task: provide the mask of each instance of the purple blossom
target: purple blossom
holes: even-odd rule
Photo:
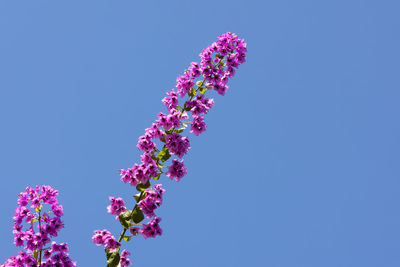
[[[160,139],[164,136],[164,132],[160,129],[156,123],[153,123],[152,127],[145,129],[146,133],[144,134],[147,136],[151,139],[156,138]]]
[[[161,188],[162,184],[158,184],[154,186],[154,189],[147,189],[143,192],[145,193],[145,198],[138,202],[138,205],[143,212],[147,217],[148,218],[155,216],[154,211],[157,207],[161,206],[162,202],[162,196],[165,191],[165,190]]]
[[[131,262],[129,258],[127,257],[131,255],[127,250],[123,250],[121,253],[120,258],[120,265],[123,267],[125,267],[131,265]]]
[[[170,153],[182,158],[184,154],[186,154],[190,147],[189,139],[187,137],[183,137],[180,135],[176,133],[171,133],[173,134],[168,135],[165,137],[166,141],[166,146],[169,150]]]
[[[137,227],[132,227],[131,229],[130,227],[130,233],[133,235],[131,236],[136,236],[139,232],[140,229]]]
[[[206,125],[204,121],[204,116],[195,116],[191,124],[191,128],[190,132],[197,136],[199,135],[206,130]]]
[[[106,248],[104,249],[113,250],[120,246],[121,245],[117,240],[116,242],[115,237],[107,230],[105,229],[101,231],[100,230],[96,230],[94,231],[94,235],[92,236],[92,240],[95,244],[99,246],[102,245]]]
[[[137,146],[140,150],[148,152],[152,150],[156,147],[155,143],[151,141],[152,137],[150,135],[146,134],[142,136],[140,136],[138,141]]]
[[[176,88],[177,86],[178,93],[180,97],[184,97],[190,90],[193,85],[194,87],[194,82],[192,81],[190,76],[189,76],[188,72],[185,72],[185,74],[178,77],[177,79],[177,83]]]
[[[154,217],[149,223],[145,224],[143,224],[141,231],[140,229],[140,234],[146,239],[150,237],[154,238],[155,237],[158,235],[162,235],[162,230],[159,225],[159,223],[161,220],[162,219],[158,217]]]
[[[116,219],[118,220],[118,215],[123,212],[126,211],[125,203],[122,198],[109,197],[109,199],[111,203],[112,204],[107,207],[107,211],[111,214],[116,215]]]
[[[156,123],[157,126],[162,127],[166,130],[168,130],[174,127],[175,128],[179,127],[180,125],[180,112],[174,109],[171,109],[171,113],[167,115],[164,114],[160,112],[158,115],[159,118]]]
[[[169,168],[167,173],[166,174],[171,180],[175,178],[175,180],[179,182],[182,177],[187,174],[187,170],[184,166],[183,159],[182,161],[176,160],[178,159],[173,159],[172,164]]]
[[[195,115],[205,114],[211,109],[214,104],[214,100],[213,99],[205,98],[203,94],[201,94],[196,96],[196,99],[192,100],[193,101],[188,102],[187,107],[190,108],[191,108],[192,115],[197,116]]]
[[[167,92],[167,94],[168,96],[161,100],[165,104],[169,111],[173,110],[171,109],[176,109],[176,108],[178,104],[178,95],[174,88]]]
[[[189,68],[189,74],[190,78],[194,79],[201,75],[201,73],[199,65],[197,62],[191,62],[191,64]]]

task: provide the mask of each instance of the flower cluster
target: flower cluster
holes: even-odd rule
[[[121,253],[120,262],[121,267],[125,267],[131,265],[131,262],[129,258],[127,257],[131,255],[130,254],[127,250],[123,250]]]
[[[190,148],[190,143],[188,137],[183,137],[177,133],[171,133],[165,137],[166,142],[166,146],[171,154],[178,156],[180,158],[182,158],[184,154],[186,154]]]
[[[183,160],[173,159],[172,158],[170,166],[163,166],[173,155],[181,159],[190,149],[189,137],[180,135],[190,124],[190,132],[197,136],[204,132],[207,128],[204,117],[214,105],[214,100],[205,97],[205,92],[215,90],[219,95],[224,95],[228,89],[227,82],[235,73],[235,69],[246,60],[247,44],[236,35],[229,32],[218,37],[218,40],[205,49],[200,53],[201,63],[193,62],[176,81],[176,87],[167,92],[162,101],[168,110],[168,114],[158,113],[157,119],[150,128],[145,129],[145,134],[139,137],[136,147],[143,151],[140,164],[135,163],[131,168],[120,171],[122,181],[136,187],[140,193],[135,196],[136,204],[132,210],[126,210],[125,203],[121,200],[118,204],[116,198],[110,198],[112,204],[108,207],[109,212],[119,216],[119,221],[124,228],[119,239],[113,248],[117,253],[121,240],[127,241],[140,233],[144,238],[155,237],[162,234],[162,230],[159,225],[161,219],[155,215],[154,210],[162,204],[162,194],[166,191],[158,185],[151,189],[150,179],[158,180],[163,172],[172,180],[180,181],[187,173]],[[96,230],[93,239],[94,243],[106,245],[100,236],[101,230]],[[106,247],[107,259],[112,262],[112,254]],[[146,224],[139,224],[144,218],[144,214],[150,221]],[[189,97],[182,105],[179,104],[179,98]],[[122,263],[122,254],[119,262],[123,267],[128,263]],[[128,229],[133,236],[124,235]],[[159,150],[158,143],[163,146]],[[165,173],[164,168],[169,168]]]
[[[108,212],[112,214],[117,215],[116,217],[117,221],[119,217],[117,216],[119,215],[123,212],[126,211],[125,203],[122,198],[109,197],[109,199],[111,203],[107,208]]]
[[[175,178],[176,181],[178,181],[187,173],[187,169],[184,167],[183,160],[181,161],[174,159],[173,158],[172,163],[168,170],[166,174],[171,180]]]
[[[162,184],[157,184],[154,186],[154,190],[152,189],[148,189],[144,190],[145,196],[143,199],[138,202],[138,206],[147,217],[148,218],[154,217],[155,216],[154,211],[157,207],[161,206],[162,202],[162,195],[164,194],[165,190],[161,188]]]
[[[140,230],[140,234],[142,234],[144,238],[155,237],[162,234],[162,230],[159,225],[159,223],[161,220],[162,219],[158,217],[154,217],[149,223],[143,225],[142,229]]]
[[[59,244],[52,242],[50,249],[45,246],[51,242],[50,238],[58,236],[58,232],[65,226],[60,218],[63,214],[63,207],[58,203],[57,199],[58,191],[50,186],[36,186],[35,188],[27,187],[25,192],[19,193],[18,206],[13,217],[14,221],[13,231],[14,235],[14,242],[16,246],[24,246],[25,251],[20,251],[17,256],[10,257],[2,266],[58,266],[57,264],[63,264],[59,266],[77,266],[76,263],[72,262],[67,253],[69,249],[67,243]],[[46,211],[44,204],[50,205],[50,208]]]
[[[114,237],[108,230],[105,229],[101,231],[99,230],[94,231],[94,235],[93,235],[92,240],[97,246],[102,245],[106,248],[104,249],[113,250],[120,246],[120,242],[116,241]]]

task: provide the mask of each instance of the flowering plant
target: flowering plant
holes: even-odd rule
[[[162,101],[168,109],[169,114],[159,113],[158,118],[152,126],[146,129],[144,135],[139,137],[137,148],[143,151],[140,164],[135,163],[131,168],[120,170],[121,181],[137,188],[138,193],[134,195],[135,203],[133,209],[129,209],[125,206],[125,202],[122,198],[110,197],[110,204],[107,208],[108,212],[116,216],[122,227],[122,230],[117,240],[108,230],[95,230],[92,239],[95,244],[104,246],[108,266],[127,266],[132,263],[128,257],[130,253],[126,250],[120,251],[122,240],[127,242],[137,235],[141,235],[145,238],[155,237],[162,234],[162,230],[159,224],[161,220],[154,212],[162,203],[164,191],[161,184],[155,184],[152,188],[151,179],[158,181],[163,173],[172,180],[180,181],[187,173],[182,157],[187,153],[190,148],[189,138],[180,134],[190,125],[190,132],[197,136],[206,130],[204,115],[214,106],[214,99],[206,98],[205,93],[210,90],[215,90],[219,95],[224,95],[228,89],[227,82],[235,74],[235,70],[240,64],[245,62],[247,49],[245,42],[236,35],[229,32],[218,37],[218,40],[205,49],[200,54],[201,62],[192,62],[187,70],[177,78],[176,88],[171,89]],[[187,97],[183,105],[179,105],[179,98]],[[172,159],[168,167],[167,162],[173,156],[178,157]],[[146,223],[141,223],[146,217],[150,221]]]

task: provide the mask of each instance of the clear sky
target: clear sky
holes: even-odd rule
[[[48,184],[60,190],[59,201],[64,207],[64,227],[57,241],[67,241],[71,246],[70,256],[81,266],[105,266],[105,252],[91,242],[92,230],[107,228],[117,235],[121,227],[106,210],[109,196],[120,196],[128,200],[135,191],[120,181],[118,171],[139,161],[140,152],[136,147],[137,139],[165,108],[161,102],[166,91],[174,87],[176,78],[219,34],[232,31],[248,42],[248,58],[230,82],[230,89],[224,98],[214,93],[215,105],[206,117],[207,131],[198,137],[189,134],[192,147],[184,159],[189,173],[177,184],[164,176],[161,180],[167,190],[163,205],[157,212],[162,218],[163,236],[155,239],[138,238],[127,244],[135,267],[171,266],[176,267],[399,267],[400,263],[400,123],[400,33],[399,1],[233,1],[159,1],[111,0],[25,1],[0,0],[0,172],[2,193],[0,197],[0,263],[18,250],[13,246],[12,221],[18,193],[28,186]]]

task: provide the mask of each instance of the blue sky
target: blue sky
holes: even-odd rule
[[[192,147],[185,159],[189,174],[177,184],[164,176],[161,181],[167,189],[163,206],[157,211],[162,220],[163,236],[155,239],[138,238],[128,244],[134,266],[209,267],[351,267],[400,266],[400,216],[398,206],[400,199],[400,104],[399,1],[126,1],[4,1],[0,2],[0,175],[2,183],[0,233],[0,263],[18,250],[13,246],[12,219],[18,194],[28,186],[47,184],[60,190],[59,202],[64,206],[64,226],[57,240],[70,242],[70,255],[81,266],[105,266],[104,251],[91,243],[92,230],[107,228],[117,235],[121,227],[106,210],[109,195],[130,199],[135,190],[119,181],[118,169],[129,167],[139,160],[140,152],[135,148],[137,139],[156,118],[157,113],[165,110],[160,100],[175,84],[175,80],[204,47],[216,40],[216,36],[228,31],[235,32],[248,43],[248,58],[230,82],[230,89],[224,97],[213,94],[216,104],[206,117],[207,131],[198,137],[189,134]]]

